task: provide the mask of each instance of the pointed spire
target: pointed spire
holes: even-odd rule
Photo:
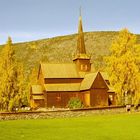
[[[87,72],[91,70],[90,56],[87,54],[86,53],[85,45],[84,36],[83,28],[82,23],[81,8],[80,6],[79,14],[80,12],[79,21],[78,29],[77,42],[77,50],[75,55],[74,56],[73,62],[76,64],[78,71],[80,71]]]
[[[78,29],[78,33],[82,33],[81,32],[83,33],[82,20],[81,7],[79,9],[79,22]]]
[[[77,53],[80,54],[86,54],[85,46],[84,37],[83,29],[82,22],[81,10],[81,6],[80,8],[80,12],[79,21],[78,30],[78,34],[77,47]]]

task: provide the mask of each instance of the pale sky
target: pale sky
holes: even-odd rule
[[[79,7],[82,6],[82,13],[84,30],[85,32],[90,31],[117,31],[123,28],[128,28],[131,32],[136,33],[140,33],[140,0],[0,0],[0,45],[6,42],[8,36],[12,37],[13,42],[21,42],[34,40],[47,38],[51,37],[64,35],[76,33],[77,29],[79,13]]]

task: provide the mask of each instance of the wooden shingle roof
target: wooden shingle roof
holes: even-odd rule
[[[32,94],[43,94],[43,90],[41,85],[33,85],[31,86]]]
[[[48,91],[80,91],[80,83],[67,83],[63,84],[47,84],[43,85],[45,86],[45,90]]]
[[[90,89],[94,82],[98,74],[99,73],[88,73],[90,74],[85,74],[85,76],[82,82],[80,83],[65,83],[61,84],[63,83],[57,84],[45,84],[44,86],[46,91],[79,91],[86,90]]]
[[[34,100],[38,100],[45,99],[43,95],[36,95],[38,96],[33,95],[32,97]]]
[[[86,74],[85,77],[82,82],[80,88],[80,90],[86,90],[90,89],[97,75],[97,73],[88,73],[90,74]]]
[[[73,63],[68,63],[64,64],[66,63],[59,64],[43,63],[41,63],[41,68],[44,78],[80,78],[80,76],[78,72],[75,64]]]

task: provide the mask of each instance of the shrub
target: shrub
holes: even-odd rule
[[[75,97],[74,97],[70,99],[68,103],[68,107],[72,109],[79,108],[83,108],[83,106],[82,102],[79,98]]]

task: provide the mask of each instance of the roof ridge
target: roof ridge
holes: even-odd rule
[[[75,63],[69,63],[71,62],[67,63],[69,62],[64,63],[66,62],[60,63],[56,63],[44,62],[39,63],[42,64],[71,64],[75,65]]]

